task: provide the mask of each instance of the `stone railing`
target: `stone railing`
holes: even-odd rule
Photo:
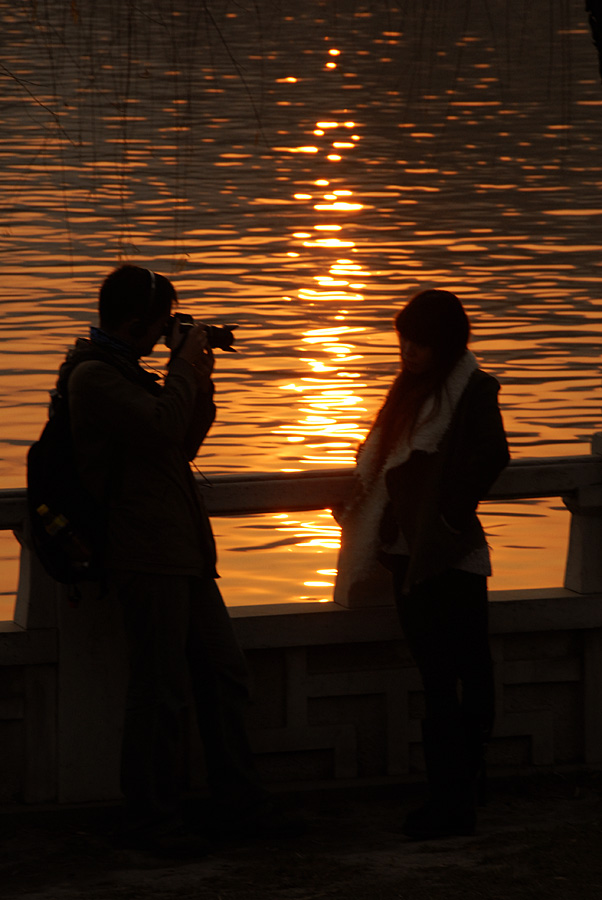
[[[420,777],[420,682],[400,632],[394,608],[385,602],[368,608],[345,609],[331,602],[232,608],[233,624],[251,665],[256,703],[249,723],[260,767],[267,781],[326,783],[348,779]],[[488,495],[494,501],[562,496],[572,516],[567,552],[565,586],[552,590],[494,592],[490,621],[498,700],[498,717],[491,751],[493,772],[565,765],[599,766],[602,762],[602,719],[598,710],[602,681],[602,438],[596,435],[590,456],[517,460],[510,463]],[[47,577],[23,542],[15,621],[0,623],[0,745],[2,752],[0,800],[33,802],[106,800],[118,797],[118,761],[126,666],[119,611],[113,598],[88,594],[78,608],[70,607],[63,590]],[[344,500],[352,479],[349,470],[324,470],[310,473],[213,476],[204,493],[211,516],[334,508]],[[0,491],[0,528],[25,533],[25,491]],[[191,785],[198,784],[198,748],[191,737]]]
[[[591,455],[525,459],[512,461],[496,481],[487,499],[501,501],[550,497],[561,497],[571,513],[571,526],[566,561],[565,588],[580,593],[602,591],[602,434],[594,436]],[[199,480],[210,516],[249,515],[272,512],[285,512],[332,508],[343,503],[353,478],[348,468],[299,473],[257,473],[246,475],[212,475],[209,481]],[[0,530],[22,531],[26,516],[25,489],[0,491]],[[20,581],[15,622],[23,627],[27,627],[30,608],[30,564],[27,548],[23,546]]]

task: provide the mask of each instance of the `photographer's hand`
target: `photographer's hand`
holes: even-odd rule
[[[178,354],[179,358],[184,360],[193,366],[201,378],[208,381],[210,379],[214,366],[214,356],[207,339],[207,335],[203,325],[199,324],[190,329],[183,344]]]

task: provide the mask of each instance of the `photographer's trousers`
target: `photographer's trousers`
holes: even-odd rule
[[[205,754],[208,787],[216,800],[233,808],[253,803],[261,794],[248,741],[244,718],[249,699],[246,662],[234,636],[230,619],[214,579],[137,573],[121,573],[118,580],[118,590],[123,609],[130,664],[122,753],[122,788],[126,803],[126,819],[132,828],[177,820],[181,815],[181,801],[186,714],[192,697]]]

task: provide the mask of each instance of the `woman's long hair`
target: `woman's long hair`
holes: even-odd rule
[[[433,352],[433,365],[425,374],[416,374],[402,367],[375,421],[381,430],[377,462],[382,465],[393,447],[403,438],[410,439],[416,427],[422,407],[427,399],[432,396],[435,401],[431,415],[436,415],[440,405],[443,388],[450,373],[466,350],[470,333],[470,325],[462,304],[454,294],[448,291],[432,289],[417,293],[396,316],[394,322],[399,337],[430,348]]]

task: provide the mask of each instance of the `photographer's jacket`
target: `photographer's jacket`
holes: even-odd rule
[[[205,390],[193,366],[177,357],[171,361],[163,386],[130,355],[115,348],[80,339],[68,355],[59,375],[59,390],[67,389],[72,430],[80,472],[84,485],[103,505],[107,512],[106,569],[181,575],[215,576],[215,546],[208,517],[189,464],[196,454],[215,417],[212,385]]]

